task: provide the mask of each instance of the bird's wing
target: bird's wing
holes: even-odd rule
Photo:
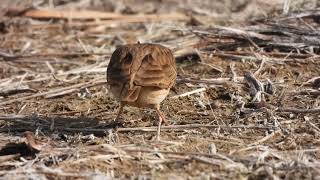
[[[177,76],[176,69],[175,60],[171,51],[165,47],[159,46],[155,46],[152,51],[147,52],[141,61],[141,63],[137,71],[133,73],[132,80],[133,84],[139,86],[148,86],[157,87],[165,89],[171,88],[174,84]]]

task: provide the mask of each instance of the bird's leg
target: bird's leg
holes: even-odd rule
[[[123,108],[125,105],[126,104],[121,102],[120,105],[119,109],[118,110],[116,118],[114,119],[115,125],[115,129],[114,127],[115,133],[115,142],[119,142],[118,131],[119,120],[121,113],[122,115]]]
[[[165,118],[164,114],[161,112],[159,104],[156,108],[156,111],[158,115],[159,119],[159,121],[157,133],[157,140],[160,141],[160,135],[162,121],[163,122],[167,121],[165,119]]]
[[[119,109],[118,110],[117,115],[114,121],[118,121],[120,117],[121,113],[122,115],[123,108],[125,104],[121,102],[120,105]]]

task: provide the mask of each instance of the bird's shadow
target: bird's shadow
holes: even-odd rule
[[[54,133],[70,134],[81,133],[84,135],[90,134],[94,134],[96,136],[105,136],[109,130],[114,129],[119,127],[123,127],[123,122],[121,121],[116,122],[111,119],[109,120],[103,120],[98,118],[81,116],[80,117],[52,116],[19,116],[15,117],[12,117],[10,121],[4,121],[7,123],[3,123],[0,128],[0,133],[19,133],[27,131],[33,132],[40,129],[43,133],[48,135]]]

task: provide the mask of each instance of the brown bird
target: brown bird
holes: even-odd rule
[[[115,120],[118,120],[122,112],[124,106],[128,105],[141,108],[151,108],[155,109],[159,117],[159,121],[157,135],[157,139],[160,140],[160,130],[162,122],[165,122],[165,117],[160,108],[160,103],[165,99],[176,80],[177,74],[175,60],[171,51],[171,50],[163,46],[155,44],[139,44],[132,44],[120,46],[113,52],[107,70],[107,80],[108,88],[120,103],[120,107]]]

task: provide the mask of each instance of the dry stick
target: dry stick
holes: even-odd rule
[[[318,55],[305,54],[291,53],[286,53],[268,52],[259,52],[259,55],[263,55],[267,57],[273,57],[271,58],[277,57],[282,59],[276,59],[279,60],[286,58],[306,59],[309,58],[319,58],[320,56]],[[255,54],[253,52],[249,52],[239,51],[241,52],[233,51],[223,51],[223,53],[233,55],[248,56],[253,57],[251,56]],[[258,59],[261,59],[259,58],[255,57]]]
[[[263,57],[260,65],[258,69],[254,72],[254,76],[260,75],[259,74],[263,68],[263,67],[265,63],[265,59],[264,61]]]
[[[320,80],[320,76],[315,76],[317,77],[314,77],[305,82],[302,83],[300,87],[306,85],[311,84],[311,85],[316,83],[316,82]]]
[[[201,141],[199,140],[203,141],[217,143],[226,144],[230,144],[239,146],[243,146],[244,144],[243,142],[237,141],[233,139],[229,138],[226,138],[223,140],[224,137],[218,136],[216,136],[214,137],[218,139],[213,139],[209,137],[211,139],[205,138],[193,137],[189,137],[190,139],[194,139],[196,141]]]
[[[0,156],[0,164],[4,162],[7,162],[16,158],[20,157],[20,154],[13,154],[9,155],[6,155],[2,156],[4,155]]]
[[[261,61],[261,59],[251,56],[235,55],[234,54],[220,53],[216,52],[214,53],[201,51],[201,53],[205,53],[212,56],[220,57],[225,58],[229,58],[235,60],[241,61],[245,59],[245,60],[260,61]]]
[[[208,35],[218,36],[237,37],[237,38],[242,37],[246,39],[251,38],[255,38],[260,39],[265,41],[272,40],[272,36],[261,34],[254,32],[240,29],[232,28],[234,27],[216,26],[212,26],[210,29],[210,31],[198,30],[191,29],[191,32]],[[209,32],[211,31],[220,31],[218,32]]]
[[[314,129],[315,129],[318,134],[320,134],[320,128],[318,127],[313,123],[309,120],[306,120],[307,123]]]
[[[123,149],[124,151],[131,152],[136,152],[153,153],[171,154],[179,155],[190,156],[202,156],[214,158],[218,158],[226,160],[232,163],[234,163],[235,162],[231,159],[234,157],[228,157],[224,155],[218,154],[199,153],[189,152],[177,152],[167,151],[157,150],[139,149]]]
[[[186,152],[177,152],[169,151],[157,150],[153,150],[137,148],[133,148],[129,147],[130,148],[122,147],[118,147],[110,146],[110,144],[102,144],[98,145],[95,145],[100,148],[104,148],[104,151],[107,151],[111,153],[118,153],[122,151],[123,152],[141,152],[145,153],[164,154],[170,154],[186,156],[191,156],[206,157],[217,158],[225,160],[231,163],[235,163],[232,156],[228,157],[228,156],[217,153],[213,154],[204,153]],[[91,150],[93,150],[92,148]]]
[[[94,73],[104,73],[105,75],[106,70],[105,66],[104,68],[99,67],[102,65],[94,66],[96,65],[88,65],[86,66],[74,69],[68,71],[53,75],[53,78],[57,79],[59,75],[60,76],[65,76],[71,74],[76,74],[87,73],[85,74]],[[45,77],[44,77],[32,80],[24,81],[25,82],[35,82],[44,81],[52,78],[52,76],[47,76]]]
[[[250,147],[251,146],[255,146],[260,144],[268,140],[273,137],[280,132],[282,131],[280,130],[276,130],[278,131],[275,131],[259,140],[248,145],[246,145]]]
[[[280,112],[284,112],[299,113],[320,113],[320,108],[306,109],[290,108],[279,108],[278,111]]]
[[[275,58],[271,58],[267,57],[263,58],[254,57],[249,55],[235,55],[236,53],[233,54],[229,53],[222,53],[214,52],[214,53],[202,51],[200,52],[212,56],[226,58],[231,59],[237,61],[247,60],[251,61],[255,61],[259,62],[263,60],[264,60],[267,62],[275,64],[283,64],[286,62],[292,61],[295,62],[304,62],[306,63],[307,61],[310,62],[309,59],[302,57],[300,58],[302,59],[291,59]],[[316,60],[320,59],[319,58],[319,56],[312,56],[308,58],[313,58]],[[294,58],[293,56],[292,58]]]
[[[63,57],[70,57],[74,56],[75,57],[82,56],[99,55],[112,55],[109,53],[93,53],[95,52],[89,53],[78,53],[74,52],[76,53],[50,53],[38,54],[20,55],[13,55],[1,54],[0,52],[0,57],[4,57],[3,58],[8,60],[24,58],[41,57],[58,57],[56,56]]]
[[[36,90],[31,88],[27,85],[20,85],[16,83],[9,83],[11,84],[3,85],[0,84],[0,96],[8,96],[20,93],[28,92],[32,92],[34,93],[38,91]]]
[[[302,153],[311,152],[315,152],[320,151],[320,148],[315,148],[311,149],[303,149],[289,150],[280,151],[272,150],[271,152],[281,153],[285,154],[292,153]]]
[[[212,64],[201,62],[198,63],[209,67],[214,70],[220,72],[218,73],[223,73],[224,71],[223,72],[222,68],[214,66]]]
[[[167,126],[163,126],[162,125],[161,130],[167,131],[165,130],[182,130],[196,128],[226,128],[224,129],[233,128],[252,129],[264,129],[277,128],[274,126],[267,126],[269,127],[263,126],[248,126],[240,125],[236,126],[218,125],[199,124],[189,124],[187,125],[175,125]],[[117,132],[139,131],[144,131],[148,132],[153,131],[157,131],[157,127],[155,126],[151,126],[153,127],[145,127],[127,128],[118,128]]]
[[[69,177],[73,179],[73,178],[77,178],[86,179],[86,177],[92,177],[93,174],[84,174],[77,172],[72,173],[68,172],[55,171],[41,170],[32,170],[28,169],[28,171],[24,170],[25,171],[21,171],[11,170],[14,172],[8,171],[0,171],[0,175],[2,176],[4,175],[11,174],[16,176],[17,174],[30,175],[31,173],[34,174],[38,174],[36,173],[48,175],[53,175],[57,177]]]
[[[50,10],[30,10],[25,13],[24,12],[24,16],[34,18],[41,18],[70,19],[75,19],[84,20],[93,19],[91,20],[100,19],[107,19],[115,21],[118,20],[135,20],[139,19],[141,21],[161,20],[185,20],[189,18],[183,14],[176,13],[168,14],[153,14],[131,15],[125,15],[117,13],[110,13],[95,11],[82,11],[60,10],[52,9]]]
[[[3,105],[4,105],[19,101],[23,101],[29,99],[37,97],[45,96],[49,96],[58,93],[72,89],[75,89],[83,87],[88,87],[97,85],[106,83],[106,81],[101,81],[102,78],[98,78],[98,79],[88,82],[78,84],[62,88],[52,90],[45,92],[35,94],[28,96],[18,98],[9,100],[2,102],[0,102],[0,106]]]
[[[283,17],[277,20],[282,21],[283,21],[291,19],[296,19],[308,17],[315,17],[315,18],[320,16],[320,12],[319,10],[309,9],[311,10],[306,10],[296,13],[290,13],[290,15],[288,16]]]
[[[179,97],[183,97],[198,93],[205,91],[206,91],[206,88],[201,88],[191,91],[178,95],[170,97],[172,99],[178,99]]]
[[[54,93],[50,94],[52,93],[45,95],[45,98],[53,98],[59,96],[64,96],[62,95],[70,94],[74,92],[80,90],[78,89],[79,88],[75,89],[62,90],[59,92]],[[88,86],[83,86],[86,87],[90,87]]]
[[[122,155],[116,154],[117,155],[108,154],[104,154],[102,155],[88,156],[90,157],[86,156],[85,158],[78,159],[72,162],[74,164],[80,163],[84,163],[88,161],[97,160],[107,160],[119,158],[124,158],[125,156],[126,155]],[[129,158],[131,157],[127,156],[125,157]]]
[[[223,85],[227,83],[231,83],[232,81],[232,79],[230,78],[223,78],[207,79],[191,79],[185,78],[181,78],[176,80],[178,81],[176,82],[182,82],[182,83],[186,82],[191,83],[199,83],[210,84]],[[242,77],[236,77],[235,79],[238,81],[242,82],[244,78]]]
[[[194,156],[191,157],[191,158],[202,163],[208,164],[210,165],[219,166],[219,167],[223,165],[223,162],[213,159],[209,159],[204,157]]]
[[[230,151],[229,155],[233,155],[233,154],[242,152],[247,151],[254,149],[257,149],[263,147],[262,145],[258,145],[254,146],[248,146],[244,148],[239,149],[235,149],[231,151]]]
[[[122,24],[135,23],[141,23],[151,21],[153,22],[158,21],[165,21],[164,17],[157,19],[141,19],[137,18],[137,19],[132,18],[126,19],[108,20],[95,21],[91,22],[74,22],[68,23],[68,26],[71,27],[86,27],[103,26],[108,26],[113,27],[116,25],[114,24],[119,24],[124,23]],[[36,29],[41,28],[43,29],[44,27],[50,29],[59,29],[64,26],[61,24],[49,24],[47,25],[32,25],[32,28]],[[183,19],[172,19],[169,16],[169,20],[171,19],[172,21],[175,20],[185,20]]]
[[[305,90],[297,91],[293,91],[287,93],[294,94],[307,95],[320,96],[320,90],[310,89],[303,89]]]

